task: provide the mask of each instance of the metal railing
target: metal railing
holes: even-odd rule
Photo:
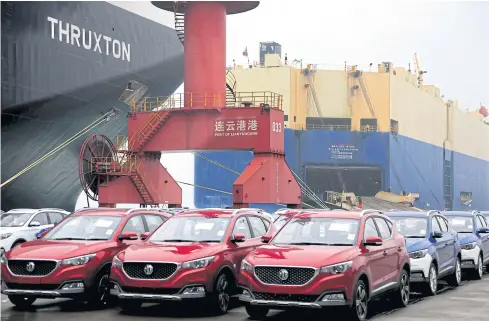
[[[307,124],[306,127],[307,130],[321,130],[340,131],[351,131],[351,126],[349,125],[337,125],[317,124]]]
[[[270,108],[282,110],[283,104],[283,96],[273,92],[264,91],[260,92],[236,92],[236,101],[226,103],[226,93],[180,93],[169,96],[155,97],[147,97],[139,103],[133,103],[131,107],[132,112],[152,112],[165,109],[192,108],[201,108],[205,107],[216,108],[232,107],[237,108],[245,108],[262,107],[263,104],[268,105]]]

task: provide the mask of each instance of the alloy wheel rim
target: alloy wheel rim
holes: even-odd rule
[[[410,289],[409,286],[408,277],[406,273],[404,273],[401,278],[401,298],[403,303],[406,304],[409,302]]]
[[[108,275],[104,275],[100,280],[98,286],[98,292],[100,301],[102,301],[104,300],[107,293],[107,285]]]
[[[456,280],[457,284],[459,284],[461,280],[461,273],[460,262],[457,258],[456,265]]]
[[[224,312],[227,311],[229,304],[230,299],[229,295],[226,291],[228,287],[228,282],[226,277],[224,277],[220,279],[218,286],[218,297],[219,305],[220,309]]]
[[[483,275],[482,257],[480,256],[479,255],[478,268],[478,272],[480,277],[484,276]]]
[[[431,267],[430,272],[430,287],[432,292],[435,293],[436,293],[437,287],[437,278],[436,271],[434,267]]]
[[[356,310],[358,318],[358,319],[363,320],[366,318],[367,312],[367,299],[366,290],[364,286],[363,285],[359,285],[357,289],[356,296]]]

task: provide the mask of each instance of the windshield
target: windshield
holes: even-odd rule
[[[0,225],[3,227],[19,227],[24,226],[24,225],[34,213],[4,213],[1,217],[1,223]]]
[[[148,240],[151,242],[221,242],[223,239],[229,223],[230,219],[221,217],[195,216],[176,216],[169,219],[154,232]]]
[[[425,238],[427,234],[428,227],[428,221],[426,217],[406,217],[390,216],[390,218],[395,224],[397,231],[403,235],[408,238]]]
[[[49,232],[43,239],[52,240],[107,240],[111,238],[121,221],[123,217],[112,216],[84,215],[86,216],[72,216],[67,218]]]
[[[472,217],[456,216],[446,216],[447,219],[450,223],[453,229],[454,230],[458,233],[472,233],[473,231],[473,221]]]
[[[282,228],[282,226],[286,224],[290,219],[290,217],[286,216],[280,216],[274,223],[275,226],[277,230],[281,228]]]
[[[273,244],[277,244],[316,245],[338,245],[336,246],[346,245],[350,246],[355,244],[358,229],[359,221],[355,219],[327,218],[298,218],[293,219],[278,232],[273,241]]]

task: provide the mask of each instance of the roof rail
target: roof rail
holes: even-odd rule
[[[38,210],[54,210],[58,211],[69,212],[69,211],[59,208],[42,208]]]
[[[39,209],[27,208],[15,208],[17,209],[12,209],[7,212],[25,211],[36,211]]]
[[[476,210],[472,210],[474,211],[471,211],[472,215],[475,215],[480,214],[480,211]]]
[[[155,208],[132,208],[134,209],[130,209],[124,214],[129,214],[136,211],[154,211],[165,212],[169,209]]]
[[[428,211],[426,216],[428,216],[432,214],[433,213],[437,213],[441,214],[441,212],[437,210],[430,210]]]
[[[232,214],[233,216],[239,213],[240,211],[245,210],[254,210],[260,212],[264,212],[264,210],[256,208],[238,208],[240,209],[235,209]]]
[[[117,208],[100,207],[96,208],[86,207],[82,207],[84,208],[81,208],[75,211],[75,212],[79,212],[95,210],[113,210]]]
[[[383,212],[379,210],[369,209],[365,209],[367,210],[363,210],[360,214],[360,217],[362,217],[367,214],[374,213],[383,214]]]

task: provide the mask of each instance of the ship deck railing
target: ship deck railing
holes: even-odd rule
[[[236,92],[234,101],[230,102],[226,100],[226,93],[179,93],[168,96],[148,97],[144,98],[141,102],[132,104],[132,112],[151,112],[168,109],[191,108],[260,108],[267,107],[271,109],[275,109],[282,110],[283,106],[283,96],[273,92],[265,91],[259,92]]]

